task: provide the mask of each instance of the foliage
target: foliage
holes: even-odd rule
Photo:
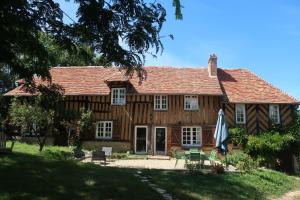
[[[101,56],[103,63],[107,66],[114,65],[129,71],[136,70],[142,71],[142,65],[144,64],[146,54],[155,55],[163,50],[163,46],[161,40],[160,32],[165,21],[166,16],[166,12],[160,3],[154,1],[153,3],[142,0],[117,0],[113,1],[103,0],[96,1],[76,0],[73,2],[78,5],[77,15],[78,21],[71,19],[73,23],[64,23],[63,18],[65,14],[61,9],[59,4],[52,0],[22,0],[18,1],[4,0],[0,2],[0,36],[1,40],[0,61],[0,69],[4,66],[9,66],[13,74],[17,74],[22,78],[30,80],[34,74],[44,77],[50,77],[49,68],[58,63],[53,58],[52,44],[68,52],[67,58],[74,58],[78,55],[83,55],[92,63],[94,58],[89,56],[93,54]],[[176,11],[176,16],[180,18],[181,14],[181,6],[179,0],[173,1]],[[41,41],[40,34],[45,34],[51,38],[50,45],[45,45],[45,41]]]
[[[13,100],[10,107],[10,116],[11,124],[18,126],[24,129],[30,128],[28,129],[34,132],[32,133],[36,136],[39,146],[40,144],[40,150],[41,152],[45,144],[47,136],[48,136],[52,129],[54,120],[54,111],[52,110],[44,110],[39,104],[35,102],[31,104],[27,102],[21,103],[16,101],[18,100],[14,99]],[[41,138],[43,135],[43,139]]]
[[[201,163],[199,162],[189,162],[185,164],[185,166],[190,174],[196,174],[200,173],[201,165]]]
[[[252,157],[256,159],[259,159],[262,164],[266,164],[269,167],[275,166],[277,158],[278,158],[280,152],[287,148],[292,141],[294,141],[294,137],[290,134],[280,134],[279,132],[271,131],[269,132],[263,132],[257,135],[252,135],[248,136],[248,141],[245,150],[246,154],[247,153]]]
[[[128,158],[129,153],[112,153],[112,154],[111,158],[114,159],[124,159]]]
[[[230,165],[232,165],[236,167],[240,170],[245,171],[251,171],[257,169],[259,165],[258,161],[253,159],[249,155],[242,152],[238,152],[233,154],[228,154],[226,158],[226,163]],[[225,160],[221,161],[225,163]]]
[[[83,135],[88,133],[91,131],[92,127],[92,111],[88,110],[86,110],[82,108],[79,113],[75,111],[75,112],[71,110],[66,110],[65,113],[63,121],[61,123],[65,128],[67,130],[68,136],[68,144],[69,146],[74,145],[78,148],[81,148]]]
[[[247,137],[246,130],[242,128],[230,128],[229,131],[230,139],[232,143],[240,146],[244,147],[247,142]]]

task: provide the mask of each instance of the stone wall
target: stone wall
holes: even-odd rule
[[[105,141],[84,141],[82,145],[82,148],[88,150],[92,150],[101,149],[103,147],[112,147],[112,151],[115,152],[126,152],[131,150],[131,146],[129,142],[123,142]]]

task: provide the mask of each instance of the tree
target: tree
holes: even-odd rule
[[[49,68],[55,64],[51,59],[51,54],[39,39],[41,32],[47,34],[55,44],[59,46],[73,55],[77,55],[79,50],[87,52],[85,48],[78,49],[77,47],[87,46],[94,50],[96,54],[101,56],[103,63],[107,66],[114,65],[128,70],[128,72],[134,70],[142,71],[142,66],[144,63],[146,54],[154,55],[162,51],[163,47],[159,33],[165,21],[166,12],[162,5],[154,1],[154,3],[147,3],[142,0],[117,0],[113,1],[105,0],[74,0],[75,3],[79,5],[77,12],[78,20],[70,24],[66,24],[62,21],[64,13],[59,6],[60,5],[52,0],[20,0],[16,1],[6,0],[0,1],[0,41],[1,45],[0,54],[0,69],[4,66],[9,66],[13,74],[17,74],[21,77],[31,81],[33,74],[44,77],[50,78]],[[176,14],[177,18],[181,19],[180,0],[173,0],[173,4],[176,9]]]
[[[37,141],[40,147],[38,151],[42,151],[45,144],[48,136],[51,132],[53,127],[54,117],[54,111],[52,110],[47,111],[43,109],[42,108],[41,106],[36,103],[31,104],[27,102],[21,103],[14,99],[11,104],[10,111],[10,118],[11,122],[13,125],[21,127],[22,129],[26,129],[28,128],[33,131],[33,135],[35,135],[37,139]]]

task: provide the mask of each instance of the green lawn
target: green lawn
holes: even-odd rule
[[[43,153],[38,153],[38,146],[16,143],[14,153],[9,155],[0,155],[0,199],[41,199],[45,200],[72,199],[152,199],[161,199],[161,196],[154,191],[147,185],[143,183],[132,175],[137,171],[133,169],[122,169],[101,167],[93,164],[85,164],[79,163],[70,159],[70,153],[68,148],[60,147],[46,147]],[[300,187],[299,181],[291,177],[284,174],[272,171],[256,171],[252,173],[243,174],[207,175],[192,175],[179,171],[142,170],[143,174],[149,176],[149,179],[179,199],[261,199],[279,196],[286,192]]]

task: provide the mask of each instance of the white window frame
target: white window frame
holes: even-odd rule
[[[98,121],[96,124],[96,131],[95,135],[96,139],[112,139],[113,131],[113,121]],[[110,136],[106,136],[106,128],[108,123],[112,124],[111,125],[111,127]],[[103,136],[99,136],[102,135],[98,132],[100,131],[98,127],[98,125],[99,127],[102,122],[104,126],[103,127]]]
[[[235,107],[235,118],[236,124],[246,124],[246,113],[245,104],[236,104]],[[240,107],[242,110],[243,117],[243,121],[239,121],[238,118],[239,120],[238,113],[239,115],[238,111],[238,107]]]
[[[184,110],[189,111],[197,111],[199,108],[199,100],[198,95],[185,95],[184,98]],[[192,103],[193,101],[191,100],[196,100],[196,107],[192,107]],[[189,100],[190,107],[188,109],[187,104]]]
[[[182,126],[181,129],[181,145],[185,147],[198,147],[202,146],[202,127],[200,126]],[[184,144],[184,130],[185,128],[189,128],[190,130],[190,144]],[[199,129],[199,143],[194,144],[193,135],[193,130],[194,128]],[[196,140],[197,142],[197,137]]]
[[[270,104],[269,107],[269,117],[272,124],[280,124],[280,108],[278,104]],[[274,108],[276,108],[277,116],[276,115],[277,121],[271,118],[273,118],[273,113],[272,113]]]
[[[168,96],[166,95],[154,95],[154,110],[159,111],[164,111],[168,110]],[[165,104],[164,103],[163,105],[163,98],[164,96],[165,98],[165,102],[166,100]],[[165,108],[163,108],[163,106],[164,104],[165,105]]]
[[[122,88],[124,87],[120,88],[112,88],[111,91],[111,105],[125,105],[126,103],[126,88]],[[121,98],[121,93],[122,89],[124,92],[124,98]],[[115,98],[114,96],[115,91],[116,92],[117,93]],[[116,102],[113,101],[116,99]]]

